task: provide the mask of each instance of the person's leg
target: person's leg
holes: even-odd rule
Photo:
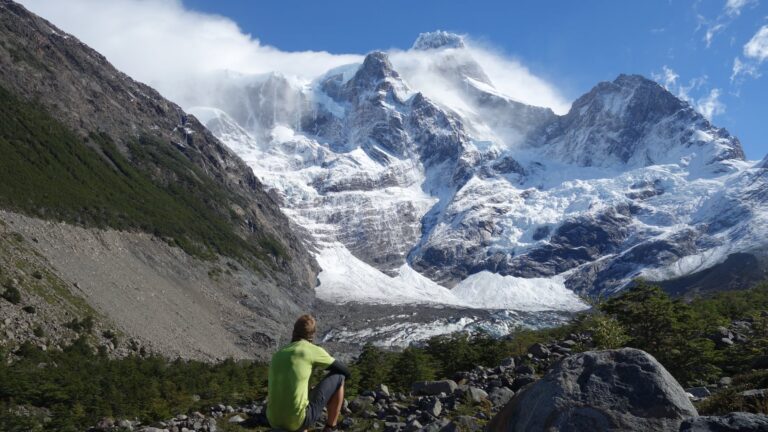
[[[334,412],[334,423],[326,423],[334,425],[338,418],[341,407],[343,403],[343,389],[340,394],[338,389],[342,388],[344,381],[344,375],[332,373],[325,376],[315,388],[311,389],[309,396],[309,402],[303,428],[311,428],[321,416],[324,408],[328,408],[328,418],[329,420]],[[331,399],[338,399],[333,406],[338,406],[335,411],[331,411]]]
[[[335,428],[338,420],[343,403],[344,399],[344,381],[342,380],[340,385],[328,402],[327,407],[327,420],[326,425]]]

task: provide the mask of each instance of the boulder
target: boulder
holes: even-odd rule
[[[443,380],[439,381],[424,381],[414,382],[412,385],[412,392],[416,395],[426,395],[430,396],[439,395],[440,393],[444,393],[448,395],[452,394],[458,387],[457,383],[452,380]]]
[[[685,420],[678,431],[683,432],[768,432],[768,416],[759,414],[738,412],[728,414],[724,416],[703,416]]]
[[[625,348],[617,350],[593,351],[578,354],[565,358],[554,366],[542,379],[516,394],[503,410],[492,419],[488,430],[499,431],[573,431],[624,431],[647,432],[677,431],[685,418],[697,416],[697,412],[679,383],[650,355],[640,350]]]

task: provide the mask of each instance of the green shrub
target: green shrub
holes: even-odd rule
[[[4,293],[3,291],[2,297],[9,302],[13,304],[17,304],[21,302],[21,294],[19,290],[14,285],[8,284],[5,288]]]
[[[595,345],[601,349],[616,349],[624,346],[630,339],[623,325],[615,318],[600,314],[596,314],[587,324],[587,329],[592,335]]]

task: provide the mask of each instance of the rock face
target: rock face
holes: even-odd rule
[[[676,380],[652,357],[643,351],[628,349],[588,352],[567,357],[538,382],[515,395],[505,408],[491,421],[490,430],[499,431],[634,431],[677,431],[685,418],[697,416],[697,412]]]
[[[728,414],[724,416],[702,416],[684,421],[680,428],[680,432],[764,432],[768,431],[768,416],[749,413],[738,412]]]

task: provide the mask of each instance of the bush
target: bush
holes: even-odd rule
[[[598,314],[590,318],[587,329],[591,333],[596,346],[601,349],[614,349],[623,347],[630,339],[623,325],[616,318],[600,314]]]
[[[2,295],[4,299],[13,304],[17,304],[21,302],[21,294],[19,290],[13,285],[7,284]]]

